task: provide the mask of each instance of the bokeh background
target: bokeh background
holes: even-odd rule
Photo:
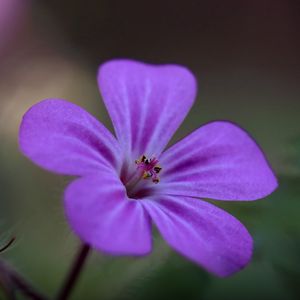
[[[131,58],[153,63],[175,63],[184,65],[191,69],[197,77],[199,88],[197,101],[183,125],[174,138],[174,142],[207,121],[222,119],[234,121],[251,133],[262,147],[279,178],[280,186],[275,193],[263,200],[247,203],[215,203],[239,218],[248,228],[255,240],[254,260],[245,270],[227,279],[216,278],[173,252],[156,233],[153,253],[146,258],[110,257],[96,252],[91,256],[71,299],[131,300],[156,299],[201,299],[205,300],[224,299],[296,299],[300,292],[300,88],[299,80],[300,76],[300,2],[296,0],[254,0],[166,1],[66,0],[0,0],[0,242],[4,243],[12,234],[17,237],[16,244],[0,256],[12,264],[42,291],[51,296],[55,294],[68,269],[79,243],[66,223],[62,207],[62,192],[69,179],[54,175],[40,169],[23,157],[18,150],[18,128],[22,116],[29,107],[40,100],[50,97],[65,98],[87,109],[111,129],[111,124],[100,98],[96,82],[96,74],[98,65],[111,58]]]

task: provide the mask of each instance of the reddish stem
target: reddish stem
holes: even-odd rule
[[[79,250],[77,255],[74,260],[70,270],[60,291],[56,299],[59,300],[64,300],[68,299],[69,296],[74,287],[77,280],[83,267],[90,250],[90,246],[86,245],[88,244],[83,244]]]

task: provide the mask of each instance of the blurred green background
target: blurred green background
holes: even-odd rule
[[[109,257],[99,253],[93,253],[71,298],[112,300],[117,299],[201,299],[205,300],[224,299],[298,299],[300,292],[300,103],[299,67],[300,63],[300,4],[299,0],[157,1],[118,1],[114,0],[78,1],[45,0],[41,1],[19,0],[0,0],[0,187],[1,191],[0,214],[0,242],[4,243],[12,234],[17,236],[16,244],[0,256],[12,264],[46,294],[54,296],[63,279],[79,243],[66,224],[61,202],[63,190],[69,180],[39,169],[21,155],[18,149],[18,127],[22,116],[29,107],[40,100],[50,97],[65,98],[87,109],[111,129],[111,124],[100,98],[96,82],[96,72],[99,64],[111,58],[132,58],[152,63],[175,63],[185,65],[195,73],[199,86],[198,99],[187,119],[176,135],[174,141],[206,122],[217,119],[226,119],[236,122],[252,134],[264,150],[279,179],[279,189],[264,200],[246,203],[215,203],[233,214],[247,226],[255,241],[253,260],[247,268],[234,276],[224,279],[216,278],[173,252],[156,233],[153,254],[144,258]]]

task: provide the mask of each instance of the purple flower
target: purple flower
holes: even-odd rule
[[[221,209],[200,199],[208,198],[223,200],[255,200],[269,195],[277,186],[276,179],[261,150],[246,132],[230,122],[218,121],[206,124],[163,152],[170,139],[192,106],[196,92],[196,83],[194,77],[187,69],[177,65],[154,66],[127,60],[114,60],[106,63],[99,68],[98,81],[101,92],[115,129],[116,138],[100,123],[80,107],[60,99],[47,99],[33,106],[24,116],[20,130],[20,146],[23,153],[39,166],[56,173],[80,176],[66,188],[64,204],[67,218],[74,232],[86,243],[99,250],[116,255],[144,255],[152,251],[151,226],[153,222],[169,245],[183,255],[219,276],[227,276],[243,268],[250,260],[252,253],[252,239],[245,227],[235,218]]]

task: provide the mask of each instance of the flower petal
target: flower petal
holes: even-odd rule
[[[272,192],[277,186],[277,181],[261,150],[248,134],[243,130],[231,123],[222,121],[208,123],[194,132],[173,146],[164,153],[160,159],[160,163],[163,168],[160,185],[165,194],[169,194],[191,196],[224,200],[255,200],[266,196]]]
[[[125,188],[117,177],[110,171],[103,171],[96,175],[79,178],[69,185],[65,193],[65,209],[67,217],[72,228],[84,242],[99,250],[116,255],[145,255],[151,251],[151,224],[149,216],[142,206],[139,201],[131,200],[127,199]]]
[[[29,109],[23,118],[20,129],[19,140],[21,151],[30,159],[40,166],[51,171],[68,175],[82,175],[94,172],[104,167],[110,167],[118,168],[121,155],[120,148],[116,140],[108,130],[93,117],[88,113],[79,107],[69,102],[58,99],[49,99],[40,102]]]
[[[188,70],[183,67],[175,65],[154,66],[133,61],[127,60],[115,60],[104,64],[99,68],[98,82],[105,104],[112,119],[116,134],[119,141],[123,147],[131,157],[138,158],[141,154],[152,155],[158,155],[166,145],[171,137],[185,117],[193,103],[196,91],[196,83],[194,77]]]
[[[252,253],[252,239],[245,227],[239,221],[229,214],[213,205],[204,201],[187,197],[180,199],[174,196],[158,196],[150,200],[143,200],[142,202],[164,238],[170,246],[183,255],[202,266],[207,270],[221,277],[228,276],[242,269],[250,260]]]

